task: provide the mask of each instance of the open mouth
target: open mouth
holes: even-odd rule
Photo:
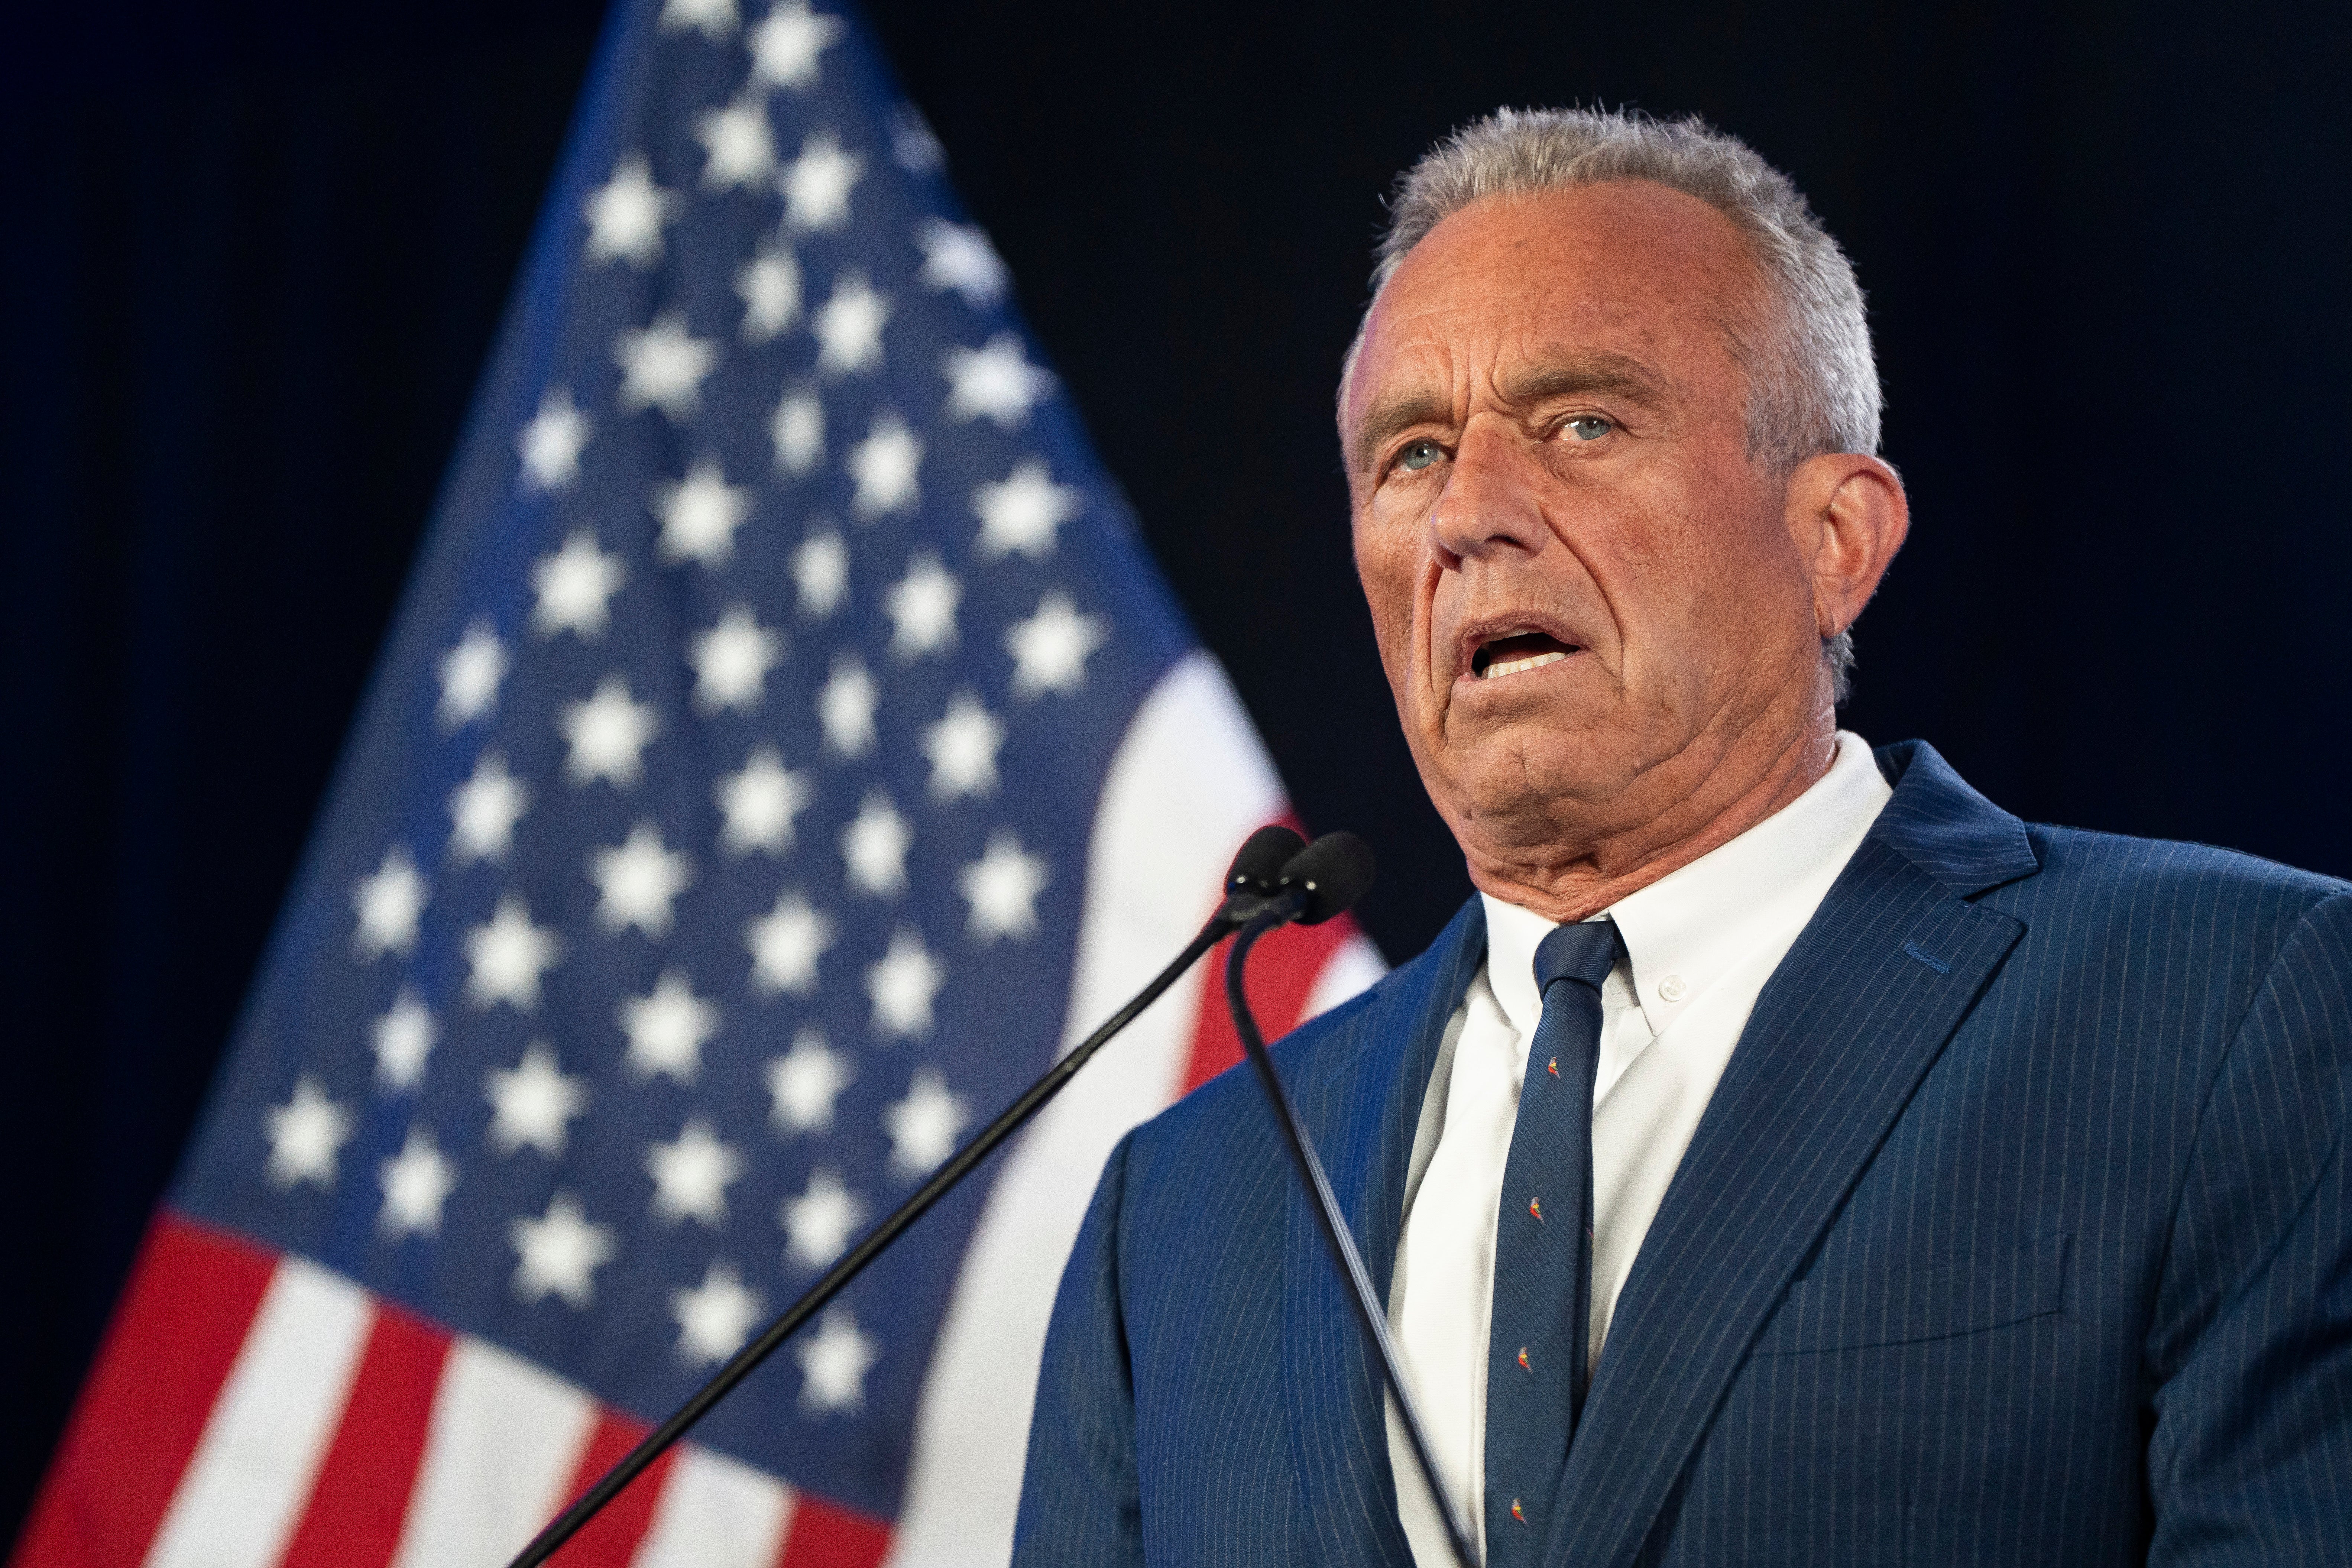
[[[1475,679],[1492,680],[1562,661],[1581,649],[1542,632],[1519,632],[1489,639],[1478,646],[1471,658],[1471,672]]]

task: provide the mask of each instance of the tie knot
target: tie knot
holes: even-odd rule
[[[1612,921],[1604,920],[1567,924],[1555,929],[1538,945],[1533,964],[1538,994],[1546,994],[1556,982],[1571,980],[1589,987],[1597,994],[1614,964],[1618,937]]]

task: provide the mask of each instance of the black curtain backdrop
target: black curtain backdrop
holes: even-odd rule
[[[1296,6],[1281,16],[1156,7],[881,5],[873,17],[1180,595],[1238,685],[1309,823],[1365,832],[1384,865],[1363,918],[1391,958],[1417,951],[1468,888],[1398,736],[1352,580],[1329,406],[1388,180],[1447,128],[1499,104],[1608,103],[1707,115],[1793,173],[1859,265],[1890,399],[1885,448],[1912,487],[1914,538],[1863,623],[1852,725],[1875,741],[1926,736],[1995,799],[2032,818],[2218,843],[2352,875],[2347,796],[2352,376],[2346,31],[2324,8],[1754,5],[1606,7]],[[0,1540],[14,1531],[226,1037],[434,499],[602,18],[595,4],[184,3],[12,9],[0,40],[0,944],[7,969],[0,1167],[17,1284],[0,1299]]]

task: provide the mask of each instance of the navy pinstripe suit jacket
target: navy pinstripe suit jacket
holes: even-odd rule
[[[1915,742],[1879,752],[1894,797],[1762,994],[1627,1281],[1564,1479],[1547,1559],[1562,1563],[2352,1564],[2352,1168],[2343,1146],[2352,1072],[2352,887],[2218,850],[2026,826],[1978,795],[1929,748]],[[1062,1286],[1043,1365],[1014,1557],[1018,1564],[1410,1564],[1395,1507],[1378,1374],[1253,1082],[1230,1072],[1127,1138],[1108,1163]],[[1474,900],[1431,950],[1354,1002],[1297,1031],[1276,1051],[1380,1289],[1390,1280],[1411,1141],[1444,1026],[1484,955],[1484,927]]]

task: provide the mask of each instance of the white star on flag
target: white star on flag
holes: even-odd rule
[[[936,551],[920,547],[909,555],[906,576],[886,592],[884,607],[894,626],[889,651],[900,660],[909,660],[951,649],[959,640],[955,616],[963,595],[960,581],[944,568]]]
[[[938,217],[927,217],[916,226],[912,240],[925,256],[917,278],[919,285],[932,291],[954,290],[973,310],[988,309],[1004,297],[1007,272],[982,230],[976,226],[958,225]]]
[[[602,552],[594,529],[583,525],[572,530],[560,549],[534,561],[530,574],[535,595],[530,629],[541,638],[550,638],[568,629],[585,642],[599,639],[610,626],[610,600],[627,580],[626,565],[621,554]]]
[[[331,1100],[317,1079],[307,1074],[299,1078],[286,1104],[267,1109],[264,1119],[266,1135],[270,1146],[263,1170],[269,1185],[280,1192],[290,1192],[298,1184],[308,1183],[325,1192],[335,1186],[340,1151],[356,1131],[356,1117],[349,1109]]]
[[[1078,517],[1084,509],[1084,492],[1076,488],[1055,485],[1045,459],[1031,455],[1019,459],[1005,480],[975,486],[971,505],[982,524],[974,550],[984,560],[997,560],[1013,552],[1039,562],[1054,553],[1059,526]]]
[[[944,166],[944,152],[924,118],[911,104],[901,102],[886,113],[885,121],[890,142],[892,162],[909,173],[919,175],[934,173]]]
[[[650,820],[639,820],[619,847],[598,847],[587,856],[587,875],[601,893],[594,915],[601,928],[616,934],[634,926],[653,941],[666,938],[674,925],[673,900],[694,879],[693,859],[684,852],[667,850],[658,826]]]
[[[399,1153],[380,1163],[379,1182],[384,1197],[378,1216],[378,1227],[389,1239],[397,1240],[415,1236],[437,1237],[441,1227],[443,1205],[459,1179],[457,1164],[440,1151],[431,1131],[412,1124]]]
[[[891,1173],[910,1182],[929,1174],[953,1152],[957,1137],[971,1117],[965,1102],[948,1089],[945,1080],[935,1068],[925,1066],[914,1071],[906,1099],[885,1105],[882,1114],[883,1128],[894,1145],[887,1163]]]
[[[1073,695],[1085,686],[1085,660],[1103,646],[1108,635],[1101,616],[1078,614],[1068,594],[1057,589],[1045,593],[1034,617],[1011,624],[1004,643],[1017,663],[1010,688],[1016,698],[1029,701],[1047,692]]]
[[[570,745],[563,770],[568,782],[583,788],[601,778],[624,791],[635,789],[643,777],[642,751],[661,730],[658,708],[634,700],[626,678],[617,672],[604,676],[593,697],[563,705],[555,726]]]
[[[567,492],[579,479],[580,456],[593,433],[594,422],[575,405],[568,387],[558,384],[543,389],[535,416],[518,433],[517,448],[521,464],[520,479],[526,489],[543,493]]]
[[[971,908],[966,931],[974,942],[987,943],[1002,938],[1026,939],[1036,931],[1035,899],[1051,879],[1045,858],[1024,852],[1017,835],[1008,827],[992,831],[982,858],[965,866],[959,874],[959,889]]]
[[[800,154],[783,169],[776,183],[786,203],[785,224],[796,232],[831,232],[844,227],[850,217],[850,195],[863,174],[866,160],[860,155],[845,151],[832,130],[817,129],[804,138]]]
[[[802,387],[787,390],[771,415],[768,431],[774,453],[774,471],[798,478],[811,472],[823,458],[825,424],[822,401],[814,390]]]
[[[811,1270],[822,1269],[842,1253],[851,1235],[866,1217],[866,1205],[845,1186],[838,1171],[822,1164],[812,1171],[805,1191],[798,1196],[785,1199],[779,1206],[779,1222],[788,1234],[787,1257]]]
[[[430,897],[430,882],[421,874],[404,845],[388,846],[376,871],[353,881],[351,901],[357,918],[352,938],[353,952],[362,962],[372,962],[388,952],[406,957],[415,950],[420,935],[420,916]]]
[[[950,418],[966,421],[985,416],[1007,432],[1026,425],[1032,406],[1048,395],[1056,382],[1052,374],[1027,363],[1019,336],[1009,331],[997,333],[979,351],[956,346],[946,351],[941,362],[941,374],[951,384],[943,408]]]
[[[665,249],[662,229],[683,214],[687,203],[678,194],[654,184],[645,155],[632,153],[617,160],[608,183],[589,194],[583,209],[591,230],[584,253],[592,265],[623,259],[638,270],[647,270],[661,260]]]
[[[836,17],[814,14],[805,0],[780,0],[752,30],[746,42],[754,58],[751,80],[766,86],[803,90],[814,85],[820,77],[819,55],[838,38],[844,25]]]
[[[856,816],[843,830],[839,845],[845,867],[845,879],[852,889],[874,898],[896,898],[906,887],[905,858],[914,837],[910,828],[885,792],[876,789],[866,795]]]
[[[831,1050],[822,1030],[806,1025],[796,1032],[789,1053],[769,1059],[764,1079],[772,1100],[771,1126],[785,1134],[826,1133],[833,1129],[836,1099],[856,1077],[849,1057]]]
[[[804,1376],[799,1404],[812,1416],[855,1413],[864,1407],[863,1378],[880,1357],[878,1343],[857,1326],[855,1317],[845,1306],[826,1312],[816,1333],[802,1337],[793,1351]]]
[[[663,561],[674,563],[690,560],[715,570],[732,557],[734,533],[750,517],[752,508],[752,489],[728,485],[721,464],[713,457],[697,458],[681,481],[665,481],[653,487],[650,506],[662,523],[657,550]]]
[[[742,264],[734,274],[732,285],[746,309],[739,334],[745,342],[756,344],[772,342],[797,320],[803,308],[802,272],[790,248],[779,239],[764,238],[753,258]]]
[[[875,711],[878,700],[878,689],[856,652],[845,650],[835,655],[826,683],[819,690],[815,705],[827,750],[852,760],[865,756],[876,744]]]
[[[749,605],[739,602],[725,611],[715,626],[694,637],[688,659],[698,674],[692,699],[697,710],[711,715],[730,709],[749,714],[757,710],[764,698],[766,675],[781,661],[783,652],[782,638],[775,631],[759,626]]]
[[[660,313],[649,327],[625,329],[615,338],[613,357],[625,374],[614,399],[621,408],[630,413],[657,406],[672,424],[684,424],[696,416],[700,407],[700,384],[717,366],[718,352],[709,342],[691,335],[684,309],[673,306]]]
[[[814,993],[818,978],[817,962],[833,942],[836,928],[830,916],[812,906],[802,892],[789,889],[780,893],[771,911],[746,923],[745,942],[754,962],[751,981],[754,992],[770,996],[787,993],[803,996]]]
[[[436,712],[437,725],[446,733],[452,733],[495,711],[499,688],[512,665],[504,645],[487,616],[477,616],[469,621],[459,641],[443,654],[436,668],[442,690]]]
[[[728,1218],[725,1189],[741,1176],[746,1167],[742,1154],[717,1138],[707,1121],[698,1115],[688,1118],[675,1142],[649,1144],[645,1165],[657,1186],[652,1203],[653,1213],[665,1223],[675,1224],[689,1218],[709,1229],[722,1228]]]
[[[780,858],[789,852],[795,839],[795,817],[814,801],[816,788],[809,774],[785,770],[777,748],[770,742],[752,747],[740,772],[719,775],[714,785],[714,800],[725,817],[720,832],[720,846],[731,856],[742,856],[757,850]]]
[[[745,1287],[740,1272],[733,1265],[715,1260],[708,1266],[702,1285],[671,1293],[672,1314],[681,1328],[677,1350],[681,1362],[691,1368],[719,1363],[741,1346],[752,1328],[765,1314],[764,1298]]]
[[[502,1002],[527,1012],[540,1005],[542,974],[561,961],[563,944],[555,928],[534,926],[521,895],[510,891],[501,897],[490,921],[468,929],[463,944],[471,967],[465,989],[468,1002],[482,1011]]]
[[[484,861],[501,862],[510,854],[514,826],[528,810],[532,797],[528,784],[509,773],[500,752],[491,747],[479,754],[470,776],[451,790],[446,805],[454,826],[447,851],[452,861],[462,866]]]
[[[857,517],[869,520],[911,509],[921,497],[918,477],[925,448],[895,409],[884,408],[876,411],[866,438],[852,447],[844,464],[856,483],[851,509]]]
[[[932,766],[928,789],[932,800],[943,805],[965,797],[986,797],[998,788],[997,754],[1006,738],[1005,725],[988,711],[976,693],[967,689],[954,693],[942,718],[925,728],[921,749]]]
[[[837,532],[828,531],[809,535],[795,550],[790,565],[797,591],[799,614],[805,619],[827,619],[844,601],[848,589],[849,560],[846,545]]]
[[[617,1020],[629,1041],[624,1063],[640,1080],[663,1076],[682,1086],[691,1087],[699,1076],[702,1047],[718,1034],[721,1018],[715,1004],[697,996],[686,973],[677,968],[665,969],[647,996],[622,998],[617,1009]]]
[[[693,133],[707,153],[699,184],[708,192],[755,187],[769,179],[776,166],[775,151],[763,96],[747,93],[739,95],[723,110],[707,110],[697,118]]]
[[[371,1024],[371,1047],[376,1060],[374,1080],[379,1089],[391,1094],[414,1090],[423,1083],[425,1063],[439,1037],[438,1026],[414,984],[404,982],[397,989],[389,1008]]]
[[[883,1039],[927,1038],[933,1027],[933,1001],[947,980],[947,967],[928,952],[918,931],[903,925],[894,932],[885,956],[866,968],[864,979],[872,1007],[868,1031]]]
[[[509,1241],[520,1259],[510,1285],[516,1300],[530,1305],[553,1293],[574,1310],[586,1310],[593,1305],[593,1270],[615,1258],[619,1249],[613,1229],[588,1222],[578,1198],[560,1191],[551,1196],[542,1218],[517,1217],[509,1227]]]
[[[666,0],[656,28],[663,34],[675,34],[690,30],[699,32],[708,43],[722,43],[731,37],[740,21],[736,0]]]
[[[832,292],[812,319],[812,331],[820,346],[815,367],[829,377],[872,371],[883,363],[882,333],[894,310],[888,295],[873,289],[861,270],[845,268],[835,275]]]
[[[491,1147],[501,1155],[511,1155],[528,1145],[551,1160],[562,1158],[566,1145],[569,1121],[584,1112],[593,1095],[588,1079],[562,1074],[551,1047],[541,1040],[528,1045],[519,1064],[514,1069],[493,1069],[486,1076],[485,1089],[493,1108],[493,1119],[485,1137]]]

